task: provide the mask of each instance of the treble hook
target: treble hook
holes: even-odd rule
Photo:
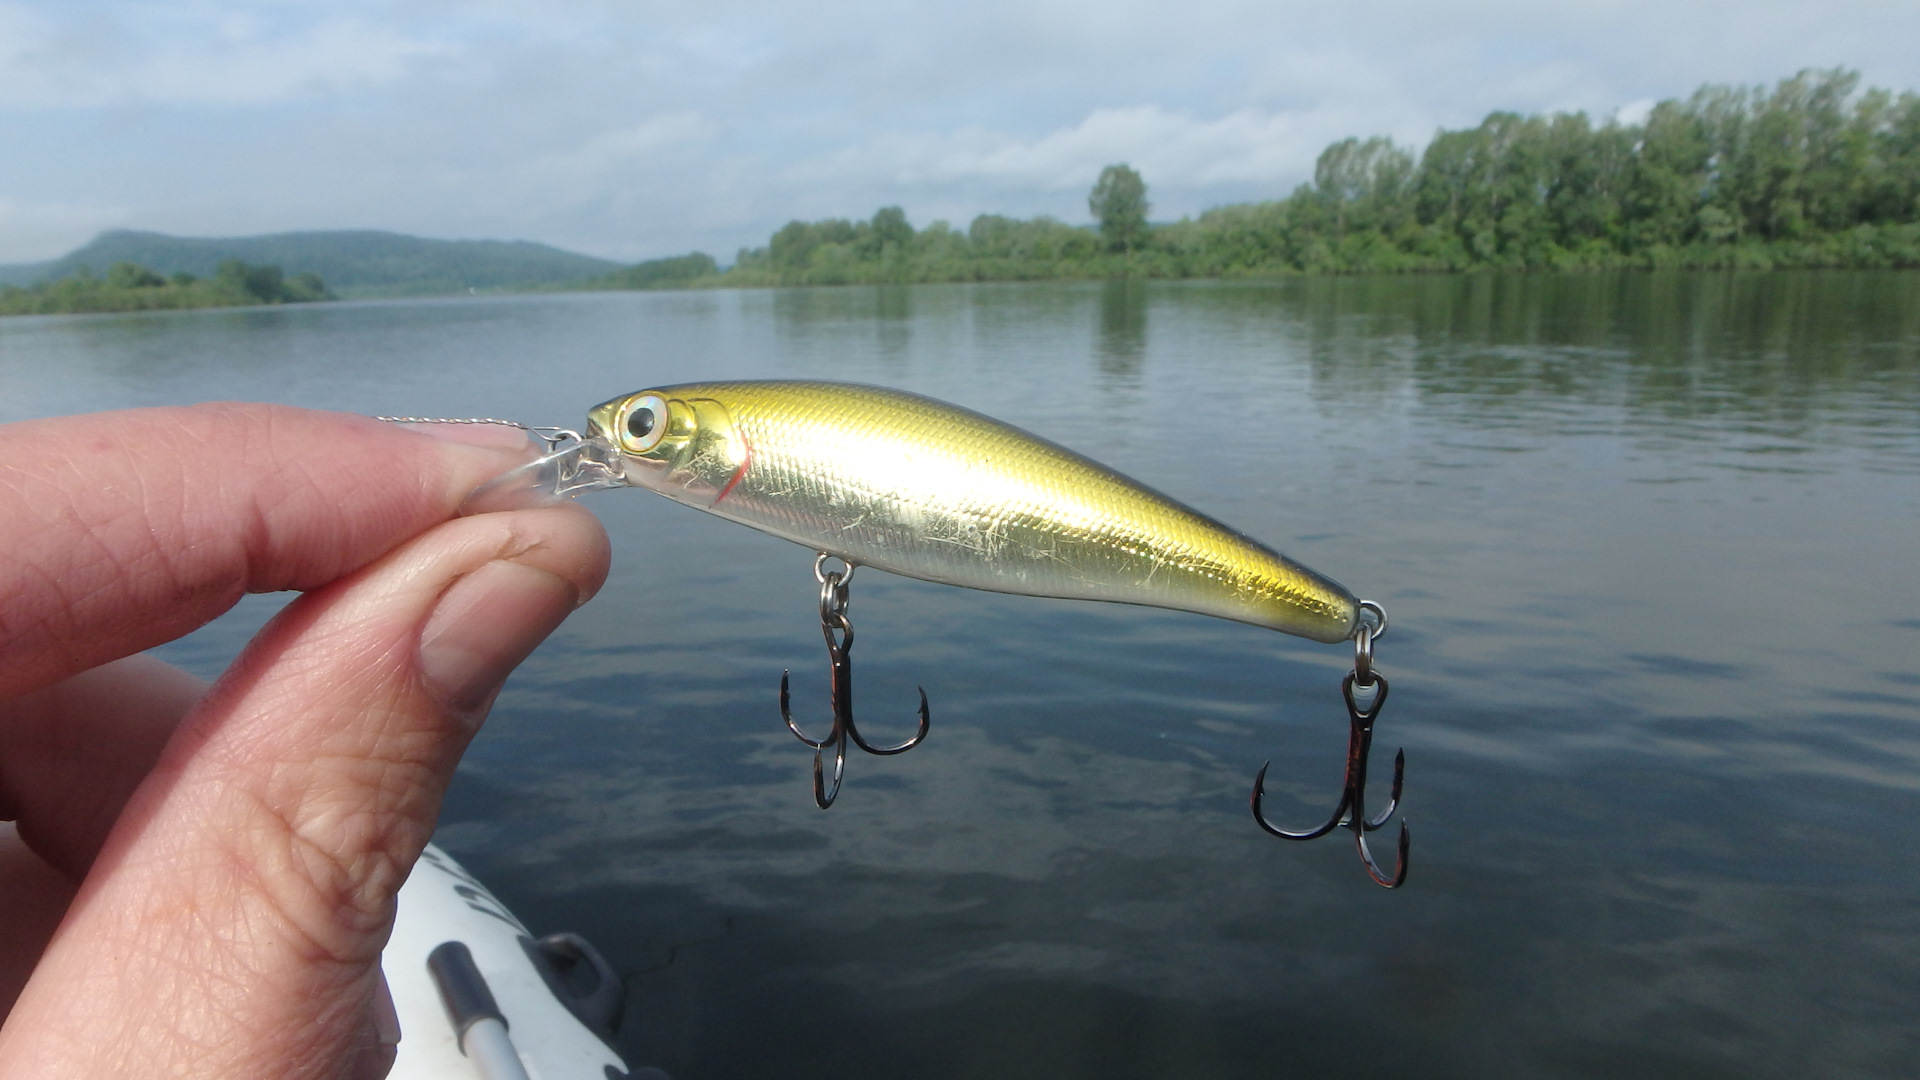
[[[815,750],[813,781],[815,803],[823,810],[833,805],[843,778],[848,739],[866,753],[885,757],[902,753],[922,743],[931,725],[925,688],[920,688],[917,733],[906,741],[892,747],[877,747],[868,743],[857,730],[852,713],[852,684],[850,652],[855,633],[847,615],[850,581],[856,565],[843,559],[844,571],[825,569],[826,560],[837,557],[821,551],[814,562],[814,574],[821,584],[819,615],[831,665],[830,699],[832,710],[832,726],[826,738],[816,740],[805,734],[790,713],[789,671],[783,671],[780,692],[780,711],[788,727],[799,740]],[[832,788],[825,787],[822,753],[830,745],[835,751]]]
[[[1355,632],[1355,668],[1343,678],[1342,691],[1350,717],[1350,733],[1343,794],[1331,817],[1318,828],[1297,832],[1285,830],[1270,823],[1263,814],[1264,781],[1272,761],[1263,764],[1256,777],[1250,801],[1253,818],[1268,833],[1287,840],[1312,840],[1342,826],[1351,830],[1359,854],[1371,879],[1386,888],[1399,888],[1407,879],[1410,838],[1406,822],[1401,822],[1395,871],[1389,876],[1381,870],[1369,848],[1364,835],[1383,827],[1396,809],[1401,795],[1404,769],[1404,750],[1397,752],[1389,802],[1377,818],[1367,818],[1364,807],[1365,786],[1375,720],[1387,698],[1389,687],[1385,677],[1372,669],[1372,643],[1387,630],[1384,609],[1369,600],[1359,605],[1363,615],[1374,614],[1378,625],[1361,618]],[[1356,701],[1355,690],[1374,691],[1370,703],[1363,707]]]

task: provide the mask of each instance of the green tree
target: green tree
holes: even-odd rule
[[[150,270],[133,262],[123,261],[112,264],[104,281],[109,288],[126,289],[157,287],[167,283],[164,278]]]
[[[1868,191],[1870,219],[1883,224],[1920,220],[1920,96],[1908,91],[1887,109],[1883,125],[1874,138],[1873,170]]]
[[[693,252],[688,255],[648,260],[586,282],[589,287],[623,289],[651,289],[680,287],[699,278],[718,275],[719,270],[713,257],[702,252]]]
[[[1637,253],[1687,242],[1696,226],[1713,230],[1717,239],[1730,239],[1739,232],[1737,207],[1713,206],[1714,213],[1706,216],[1703,200],[1730,201],[1731,190],[1715,181],[1716,165],[1724,166],[1724,155],[1716,154],[1716,129],[1727,126],[1710,118],[1726,112],[1724,101],[1703,99],[1698,93],[1690,104],[1670,100],[1658,103],[1637,131],[1639,146],[1626,170],[1622,198],[1626,248]]]
[[[257,302],[268,303],[281,302],[285,285],[282,269],[277,266],[255,266],[236,259],[226,259],[218,265],[214,280],[217,287],[240,295]]]
[[[888,206],[876,211],[869,224],[876,253],[885,251],[889,244],[903,251],[911,246],[915,233],[902,208],[898,206]]]
[[[1099,222],[1099,231],[1111,251],[1130,252],[1144,246],[1148,234],[1147,215],[1151,206],[1146,197],[1146,186],[1140,175],[1125,163],[1106,166],[1089,195],[1089,208]]]
[[[1330,145],[1320,156],[1315,166],[1315,187],[1321,196],[1336,205],[1337,228],[1344,229],[1348,213],[1357,209],[1378,215],[1400,203],[1414,168],[1414,161],[1409,153],[1393,144],[1388,137],[1375,137],[1364,140],[1350,137]]]
[[[281,298],[288,302],[312,302],[338,299],[326,286],[319,274],[310,270],[295,275],[286,282]]]
[[[169,279],[130,261],[115,262],[103,280],[84,266],[65,277],[28,288],[0,287],[0,314],[96,313],[301,302],[334,299],[318,275],[308,271],[285,279],[278,267],[255,267],[236,260],[227,260],[215,278],[203,281],[181,272]]]
[[[1634,142],[1633,133],[1611,121],[1596,129],[1583,113],[1554,115],[1545,134],[1548,182],[1545,199],[1552,244],[1578,256],[1577,261],[1608,258],[1617,253],[1622,210],[1621,201]]]

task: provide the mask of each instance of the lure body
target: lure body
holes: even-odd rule
[[[592,409],[588,439],[615,448],[627,483],[858,564],[930,581],[997,592],[1142,604],[1237,620],[1324,642],[1342,641],[1354,634],[1359,603],[1345,588],[1225,525],[1070,450],[972,411],[898,390],[829,382],[759,381],[681,384],[629,394]]]

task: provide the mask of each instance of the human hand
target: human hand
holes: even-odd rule
[[[452,519],[460,500],[481,482],[526,458],[524,438],[508,429],[451,429],[443,439],[356,417],[264,406],[212,405],[0,425],[0,817],[17,821],[17,834],[0,833],[0,994],[9,962],[33,971],[0,1032],[0,1076],[381,1076],[397,1034],[379,966],[396,892],[429,835],[452,770],[509,671],[605,578],[607,540],[592,516],[572,505]],[[230,607],[245,591],[302,590],[211,688],[139,652],[190,631]]]

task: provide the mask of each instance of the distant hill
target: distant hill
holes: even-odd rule
[[[278,266],[288,277],[307,272],[317,273],[332,291],[343,298],[440,295],[558,285],[604,275],[622,268],[622,264],[525,241],[433,240],[380,231],[317,231],[230,238],[186,238],[142,231],[114,229],[65,256],[45,263],[0,266],[0,283],[24,285],[65,276],[86,265],[101,274],[117,262],[133,262],[165,275],[184,272],[203,277],[213,275],[223,259],[239,259],[258,266]]]

